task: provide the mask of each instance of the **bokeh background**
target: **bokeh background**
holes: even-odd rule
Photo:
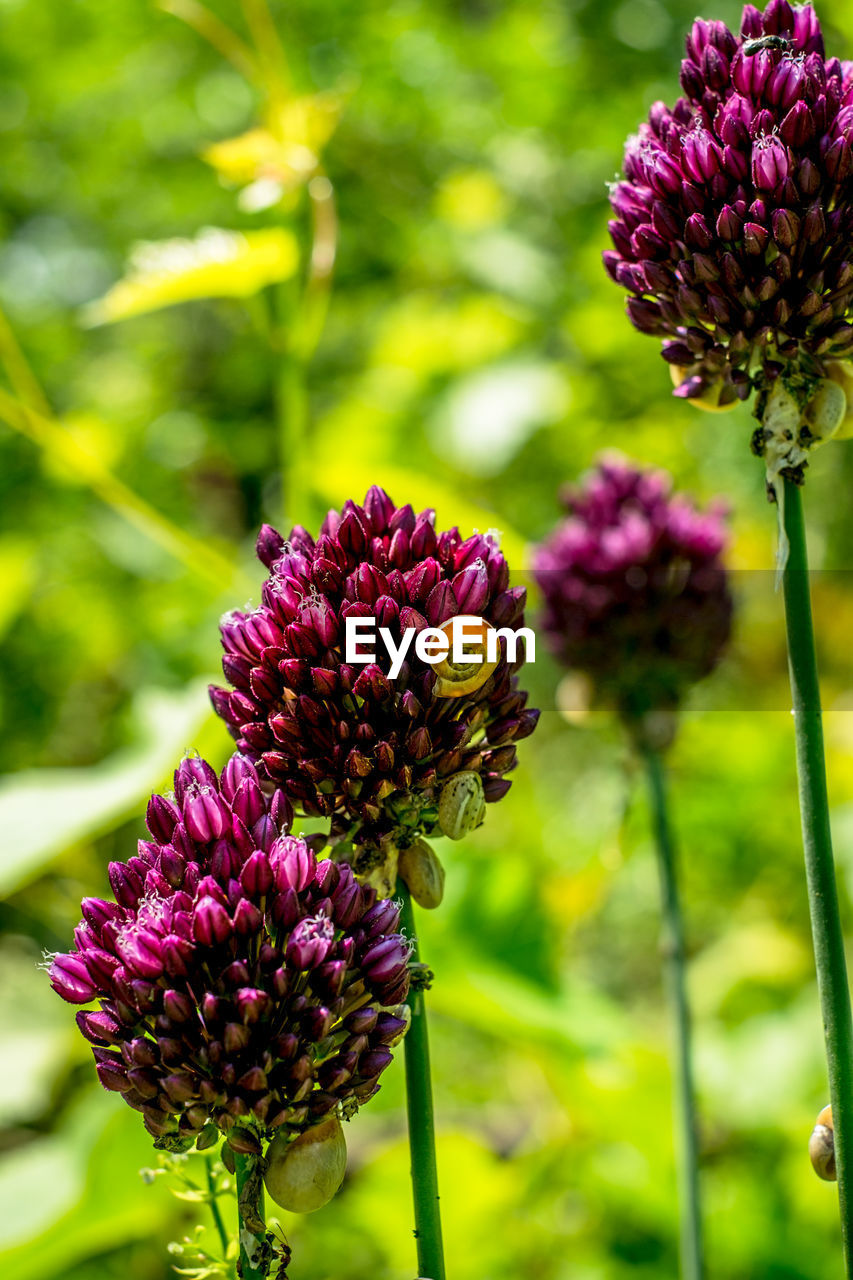
[[[834,1190],[813,1177],[804,1144],[826,1091],[801,859],[779,596],[773,593],[774,514],[764,501],[761,466],[749,455],[749,410],[706,416],[673,399],[655,343],[633,332],[598,259],[606,240],[606,182],[616,175],[623,141],[657,96],[671,97],[695,0],[398,0],[389,4],[302,0],[271,4],[290,79],[259,0],[166,0],[170,13],[139,0],[2,0],[0,10],[0,350],[0,711],[0,843],[0,1040],[0,1268],[5,1280],[157,1280],[171,1274],[167,1243],[189,1231],[196,1209],[139,1176],[156,1159],[137,1116],[96,1085],[88,1051],[37,965],[43,952],[67,948],[83,894],[107,892],[106,863],[132,852],[146,798],[191,746],[223,762],[230,739],[210,715],[203,689],[218,667],[218,616],[259,593],[253,541],[260,521],[318,523],[326,507],[382,482],[399,502],[437,506],[439,523],[500,530],[516,572],[557,516],[557,491],[606,447],[664,467],[703,500],[722,493],[732,505],[732,564],[740,609],[731,657],[691,700],[671,762],[691,951],[711,1275],[720,1280],[828,1280],[839,1273]],[[506,798],[472,838],[440,850],[448,870],[445,906],[422,922],[423,947],[438,975],[430,1002],[446,1241],[453,1280],[614,1280],[677,1275],[667,1022],[659,977],[657,884],[641,778],[607,717],[582,714],[542,649],[526,677],[544,714]],[[350,1172],[341,1195],[319,1215],[283,1223],[294,1250],[292,1280],[410,1280],[414,1270],[400,1063],[349,1130]],[[850,676],[853,444],[820,452],[809,473],[808,502],[836,835],[845,914],[853,881],[853,694]],[[853,11],[841,0],[820,5],[832,51],[853,55]],[[717,0],[706,14],[737,21],[735,5]],[[339,222],[334,277],[328,275],[335,203]]]

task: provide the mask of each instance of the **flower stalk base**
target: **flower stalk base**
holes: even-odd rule
[[[269,1272],[269,1264],[264,1217],[264,1191],[261,1160],[256,1156],[235,1154],[235,1168],[238,1203],[239,1256],[238,1273],[241,1280],[265,1280]]]
[[[829,1085],[835,1134],[835,1150],[845,1275],[853,1278],[853,1223],[851,1219],[850,1179],[853,1174],[853,1022],[832,847],[824,755],[822,717],[809,586],[807,553],[801,488],[787,478],[784,482],[784,520],[789,549],[783,584],[796,744],[800,809],[814,950],[825,1039]]]
[[[667,986],[673,1014],[677,1059],[675,1104],[674,1109],[676,1137],[679,1148],[680,1252],[682,1280],[703,1280],[705,1273],[703,1258],[701,1205],[698,1158],[698,1134],[692,1064],[691,1023],[686,982],[686,961],[683,922],[678,885],[676,855],[667,804],[664,763],[660,751],[647,748],[643,752],[646,768],[653,827],[659,867],[662,899],[662,948]]]
[[[408,998],[412,1022],[404,1039],[407,1103],[418,1266],[420,1280],[445,1280],[445,1275],[435,1145],[434,1119],[427,1024],[423,980],[414,922],[413,904],[407,888],[399,881],[399,890],[402,897],[401,925],[412,941],[411,967],[413,976]]]

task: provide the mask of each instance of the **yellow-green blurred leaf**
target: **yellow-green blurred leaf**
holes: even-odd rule
[[[502,220],[506,212],[506,201],[503,191],[491,173],[481,168],[454,172],[446,178],[439,189],[436,198],[436,211],[442,219],[464,230],[478,229],[496,224]]]
[[[239,186],[262,181],[276,184],[284,192],[304,181],[317,170],[321,151],[337,125],[342,103],[340,95],[331,93],[291,99],[269,116],[267,125],[213,144],[203,152],[202,158],[215,169],[224,182]]]
[[[35,573],[34,545],[14,536],[9,536],[0,540],[0,637],[4,634],[28,600]]]
[[[205,681],[196,681],[178,694],[148,689],[137,695],[134,722],[139,725],[140,738],[136,745],[119,751],[95,767],[31,770],[10,776],[0,784],[0,830],[4,832],[5,850],[0,870],[0,894],[9,895],[35,876],[52,857],[84,838],[98,835],[136,811],[148,792],[164,780],[210,716]]]
[[[0,1267],[5,1280],[36,1280],[62,1274],[72,1263],[166,1232],[177,1216],[166,1180],[143,1188],[137,1170],[152,1157],[151,1140],[137,1115],[112,1095],[92,1090],[76,1102],[57,1135],[39,1139],[4,1159],[0,1166],[0,1191],[4,1208],[0,1245]]]
[[[287,279],[295,273],[299,259],[298,243],[293,233],[283,227],[244,232],[205,228],[196,238],[140,243],[132,253],[128,274],[111,288],[106,295],[84,309],[83,320],[88,325],[106,324],[191,300],[218,297],[249,297],[268,285]]]

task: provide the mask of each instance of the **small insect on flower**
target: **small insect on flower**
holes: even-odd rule
[[[751,57],[763,50],[773,50],[783,52],[790,51],[793,47],[791,40],[778,35],[765,35],[744,42],[742,51],[745,56]]]

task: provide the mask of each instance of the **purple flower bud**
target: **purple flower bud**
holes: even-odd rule
[[[196,906],[193,913],[192,924],[193,937],[205,946],[213,946],[223,943],[231,936],[232,926],[227,912],[221,904],[212,897],[203,897]]]
[[[300,893],[314,877],[316,866],[316,858],[302,839],[290,836],[285,836],[275,841],[270,851],[269,861],[273,874],[276,887],[281,893],[291,888]]]
[[[776,209],[772,216],[773,237],[779,247],[783,249],[791,249],[797,242],[800,231],[800,220],[796,213],[786,209]]]
[[[259,532],[256,544],[256,549],[258,557],[267,568],[271,568],[282,553],[284,541],[280,534],[269,525],[263,524]]]
[[[124,907],[130,909],[134,908],[138,902],[143,890],[143,881],[139,873],[128,864],[113,862],[108,866],[108,876],[112,890],[118,902]]]
[[[334,926],[327,917],[307,917],[299,923],[291,934],[287,944],[287,961],[299,970],[313,969],[325,959],[334,938]]]
[[[383,1072],[393,1059],[393,1055],[389,1049],[381,1046],[361,1054],[358,1065],[360,1079],[367,1080],[375,1078]]]
[[[181,762],[174,776],[175,790],[178,802],[182,804],[188,788],[211,788],[215,790],[218,786],[218,779],[216,773],[208,763],[198,757],[187,756]]]
[[[372,981],[382,982],[387,981],[408,964],[409,949],[405,940],[396,935],[391,937],[382,937],[372,944],[361,958],[362,965]]]
[[[477,558],[455,575],[452,581],[452,589],[460,613],[478,615],[485,607],[490,597],[488,573],[485,563],[481,558]]]
[[[273,872],[268,855],[260,851],[255,851],[246,861],[240,873],[240,882],[245,891],[253,898],[259,898],[266,894],[273,885]]]
[[[69,1003],[86,1003],[94,998],[96,991],[87,967],[83,959],[73,954],[67,955],[55,955],[49,967],[50,984],[55,992]]]
[[[210,786],[192,782],[185,785],[182,805],[184,822],[188,834],[193,840],[204,843],[218,839],[225,829],[226,811],[217,790]]]
[[[769,233],[762,225],[751,222],[747,222],[744,226],[744,245],[747,253],[756,256],[763,254],[769,242]]]
[[[163,843],[168,842],[175,827],[181,816],[180,812],[175,804],[163,796],[153,795],[148,806],[146,818],[146,824],[154,839]]]
[[[442,572],[441,567],[436,560],[429,558],[423,560],[412,569],[403,575],[410,600],[414,603],[424,602],[441,578]]]
[[[121,909],[115,904],[95,898],[86,898],[82,900],[81,909],[83,917],[97,937],[101,932],[106,924],[120,917]]]
[[[782,142],[774,135],[760,137],[753,143],[752,154],[752,180],[757,189],[767,191],[777,191],[788,176],[790,170],[787,150]]]

